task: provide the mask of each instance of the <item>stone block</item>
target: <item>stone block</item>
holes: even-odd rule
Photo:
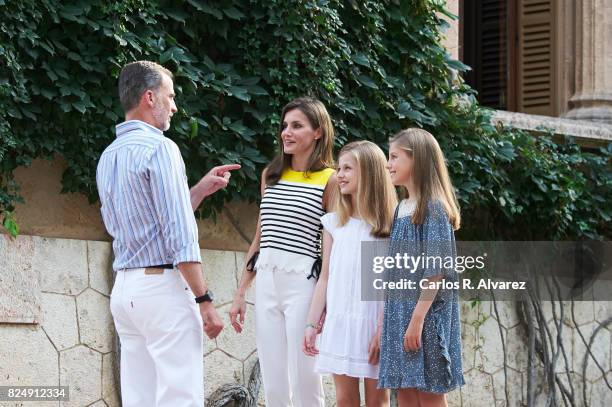
[[[87,245],[86,241],[78,240],[46,238],[34,238],[34,257],[32,262],[34,271],[40,275],[41,286],[41,290],[49,292],[64,294],[76,295],[83,291],[88,285]]]
[[[236,281],[236,261],[234,252],[230,251],[207,250],[203,250],[201,254],[203,263],[202,265],[205,278],[211,291],[213,291],[215,298],[215,304],[222,305],[232,302],[237,286]]]
[[[506,328],[512,328],[519,324],[519,318],[517,310],[517,301],[497,301],[495,305],[496,305],[499,316],[495,315],[495,309],[493,309],[493,316],[498,319],[502,326]]]
[[[478,309],[479,313],[479,317],[480,319],[487,318],[493,315],[494,315],[492,303],[492,301],[486,300],[488,301],[482,301],[479,305]]]
[[[39,323],[41,318],[41,310],[39,292],[39,271],[32,267],[32,259],[34,251],[34,241],[32,237],[22,236],[12,240],[8,235],[0,234],[0,323]]]
[[[75,298],[67,295],[50,293],[41,293],[41,301],[43,313],[43,319],[42,326],[56,348],[59,351],[76,346],[79,342],[79,337]]]
[[[480,348],[479,341],[477,337],[477,332],[475,327],[468,323],[461,323],[461,336],[462,344],[461,342],[462,358],[462,368],[464,372],[470,370],[475,367],[475,359],[476,351]]]
[[[87,251],[89,278],[89,283],[90,287],[103,294],[110,295],[112,289],[113,275],[112,263],[113,259],[112,245],[108,242],[88,241],[87,244]]]
[[[221,333],[216,339],[218,348],[239,360],[244,361],[256,350],[255,333],[255,328],[254,307],[247,304],[247,309],[245,321],[241,334],[236,333],[230,323],[229,313],[230,304],[226,304],[218,309],[219,312],[224,322],[225,327]]]
[[[578,374],[573,372],[568,374],[566,373],[561,373],[557,374],[557,377],[562,384],[567,390],[571,392],[573,387],[573,390],[577,404],[577,405],[582,406],[583,394],[583,382],[582,377]],[[527,384],[525,382],[524,386],[526,395],[526,388]]]
[[[534,406],[546,406],[547,402],[549,391],[548,385],[544,376],[540,373],[536,373],[535,380],[535,401]],[[536,370],[541,372],[544,368],[540,365]],[[525,386],[525,401],[526,399],[526,394],[527,384],[524,380]],[[526,376],[523,376],[525,381]]]
[[[492,379],[489,374],[482,372],[477,369],[474,369],[464,375],[466,384],[461,388],[462,398],[462,407],[487,407],[495,405],[493,386]]]
[[[496,403],[504,407],[522,406],[522,377],[520,373],[508,367],[507,372],[507,386],[506,383],[506,377],[503,369],[499,371],[492,376],[493,382],[494,392]],[[506,400],[506,389],[509,397]]]
[[[108,407],[120,407],[121,405],[119,387],[119,370],[116,360],[117,356],[115,352],[109,352],[111,353],[104,354],[102,358],[102,395],[104,401]]]
[[[506,343],[507,361],[508,366],[520,372],[524,372],[527,368],[528,352],[528,340],[526,331],[522,325],[518,325],[508,330]],[[500,345],[499,353],[498,357],[503,358],[503,353]]]
[[[555,368],[555,373],[562,373],[566,372],[566,367],[571,371],[578,366],[572,358],[573,351],[575,340],[575,329],[573,329],[566,324],[557,322],[556,323],[552,318],[547,324],[550,334],[552,337],[554,349],[552,350],[553,354],[558,351],[559,353]],[[562,345],[568,360],[568,367],[566,365],[561,347]],[[560,329],[561,344],[557,344],[559,334],[557,329]]]
[[[253,352],[243,363],[243,383],[245,383],[245,385],[249,383],[250,376],[254,367],[255,363],[258,361],[258,357],[257,352]]]
[[[207,398],[218,388],[225,384],[238,382],[242,384],[243,376],[243,363],[231,357],[219,350],[215,350],[204,358],[204,383],[205,397]]]
[[[103,295],[91,289],[87,289],[77,297],[77,308],[80,336],[82,343],[90,347],[103,353],[107,353],[113,350],[114,333],[114,327],[110,310],[109,299]]]
[[[337,406],[336,400],[336,396],[335,389],[333,382],[333,377],[330,375],[323,375],[322,379],[323,383],[323,387],[325,399],[325,406]],[[362,396],[362,400],[364,400],[363,398]]]
[[[60,406],[73,407],[71,406],[79,407],[88,405],[102,398],[102,355],[80,344],[79,346],[60,352],[60,385],[65,386],[69,386],[70,392],[70,401],[60,402]]]
[[[472,305],[470,301],[465,301],[461,300],[460,303],[460,318],[462,322],[471,323],[478,320],[479,312],[482,305],[479,303]]]
[[[234,253],[236,261],[236,282],[239,283],[241,276],[247,260],[247,254],[246,252],[238,251],[234,252]]]
[[[603,376],[601,378],[593,382],[591,386],[590,399],[589,407],[609,407],[610,403],[611,391],[605,382]],[[609,383],[611,378],[609,374],[608,379]]]
[[[595,319],[597,322],[602,323],[608,319],[612,318],[612,301],[595,301],[594,303]]]
[[[448,407],[461,407],[462,405],[461,393],[459,389],[457,389],[447,393],[447,399]]]
[[[486,372],[491,374],[496,372],[503,367],[503,356],[500,357],[502,346],[499,323],[491,317],[488,317],[476,330],[478,340],[475,363],[477,367],[482,369]],[[507,337],[506,332],[503,336]],[[503,327],[502,331],[506,331]]]
[[[591,323],[595,320],[594,307],[594,301],[574,301],[573,306],[574,310],[572,315],[572,303],[569,301],[563,301],[564,309],[564,320],[568,325],[572,327],[585,325]]]
[[[206,334],[204,334],[204,356],[208,355],[210,353],[218,348],[216,341],[216,339],[211,339],[206,336]]]
[[[58,356],[57,352],[42,329],[38,326],[5,325],[0,327],[0,385],[39,386],[57,385],[59,381],[59,375]]]
[[[604,373],[610,371],[610,344],[612,340],[610,331],[606,329],[600,329],[595,336],[591,346],[590,351],[599,364],[603,369]],[[582,372],[584,358],[587,353],[587,349],[585,344],[577,331],[574,331],[574,350],[573,355],[575,371]],[[594,362],[593,357],[587,357],[586,378],[589,382],[595,382],[604,375]],[[588,344],[595,330],[600,324],[593,322],[579,327],[580,332]]]
[[[243,383],[248,386],[251,374],[253,370],[255,364],[258,360],[257,352],[253,352],[243,363],[243,374],[244,378]],[[257,397],[257,404],[265,407],[265,400],[263,384],[262,382]]]
[[[547,322],[551,321],[553,318],[553,311],[552,313],[553,306],[555,307],[555,311],[557,315],[557,319],[559,316],[559,306],[560,302],[556,301],[542,300],[540,303],[544,317]]]

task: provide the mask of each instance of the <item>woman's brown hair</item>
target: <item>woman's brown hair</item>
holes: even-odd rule
[[[390,139],[390,144],[394,143],[413,158],[412,180],[414,181],[414,186],[418,194],[418,199],[416,208],[412,218],[413,223],[422,224],[426,215],[428,204],[431,200],[438,199],[443,205],[454,231],[460,228],[460,213],[459,206],[445,162],[443,153],[437,141],[433,135],[425,130],[417,128],[410,128],[401,131]],[[408,196],[408,190],[405,195]]]
[[[295,109],[299,109],[308,119],[313,130],[321,129],[321,137],[315,143],[315,147],[309,159],[306,173],[334,167],[333,150],[334,128],[329,114],[323,103],[316,99],[308,97],[301,97],[290,102],[283,108],[280,120],[279,130],[277,135],[279,148],[277,155],[266,168],[265,176],[267,185],[273,185],[277,183],[285,169],[290,167],[291,163],[291,155],[284,153],[281,135],[283,130],[283,122],[287,113]]]

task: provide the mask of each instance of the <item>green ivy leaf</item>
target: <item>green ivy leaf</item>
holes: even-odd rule
[[[250,101],[251,98],[246,88],[235,86],[229,86],[228,89],[228,94],[237,98],[244,101]]]
[[[445,58],[445,61],[448,66],[457,70],[461,72],[470,71],[471,69],[472,68],[458,60],[452,59],[448,54]]]
[[[368,58],[365,54],[361,53],[356,53],[351,56],[352,60],[356,63],[363,66],[368,68],[370,67],[370,63]]]
[[[199,9],[203,12],[211,15],[215,17],[216,19],[221,20],[223,17],[223,13],[218,9],[208,5],[206,2],[198,2],[199,5]]]
[[[399,104],[396,110],[400,118],[404,118],[411,113],[412,109],[410,103],[404,101]]]
[[[173,9],[165,11],[165,14],[174,20],[179,22],[184,23],[189,16],[186,12],[179,9]]]
[[[198,133],[198,120],[196,119],[197,118],[191,117],[189,121],[190,128],[189,139],[192,140],[196,138]]]
[[[250,95],[261,96],[266,96],[269,94],[268,93],[265,89],[260,86],[257,85],[247,86],[248,93],[252,94]]]
[[[251,136],[255,135],[256,133],[252,130],[245,126],[241,120],[239,121],[233,122],[228,125],[229,128],[235,132],[246,138],[247,140],[251,140]]]
[[[229,17],[230,18],[236,20],[240,20],[246,17],[243,13],[236,8],[234,7],[229,7],[231,8],[223,9],[223,13]]]
[[[361,74],[363,75],[358,75],[357,79],[358,77],[359,82],[368,87],[374,89],[378,89],[378,87],[372,78],[367,75]]]
[[[19,226],[14,218],[12,213],[10,212],[4,212],[4,215],[3,226],[10,236],[14,238],[16,238],[19,233]]]

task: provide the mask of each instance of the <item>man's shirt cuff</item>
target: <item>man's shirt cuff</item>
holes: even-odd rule
[[[201,263],[201,254],[199,244],[197,241],[188,245],[183,248],[177,253],[175,255],[174,261],[173,265],[176,266],[180,263],[193,262],[197,263]]]

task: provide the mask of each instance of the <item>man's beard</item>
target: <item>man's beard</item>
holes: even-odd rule
[[[163,106],[160,104],[155,106],[152,113],[153,117],[156,122],[156,127],[162,131],[167,131],[170,126],[170,116],[164,112]]]

